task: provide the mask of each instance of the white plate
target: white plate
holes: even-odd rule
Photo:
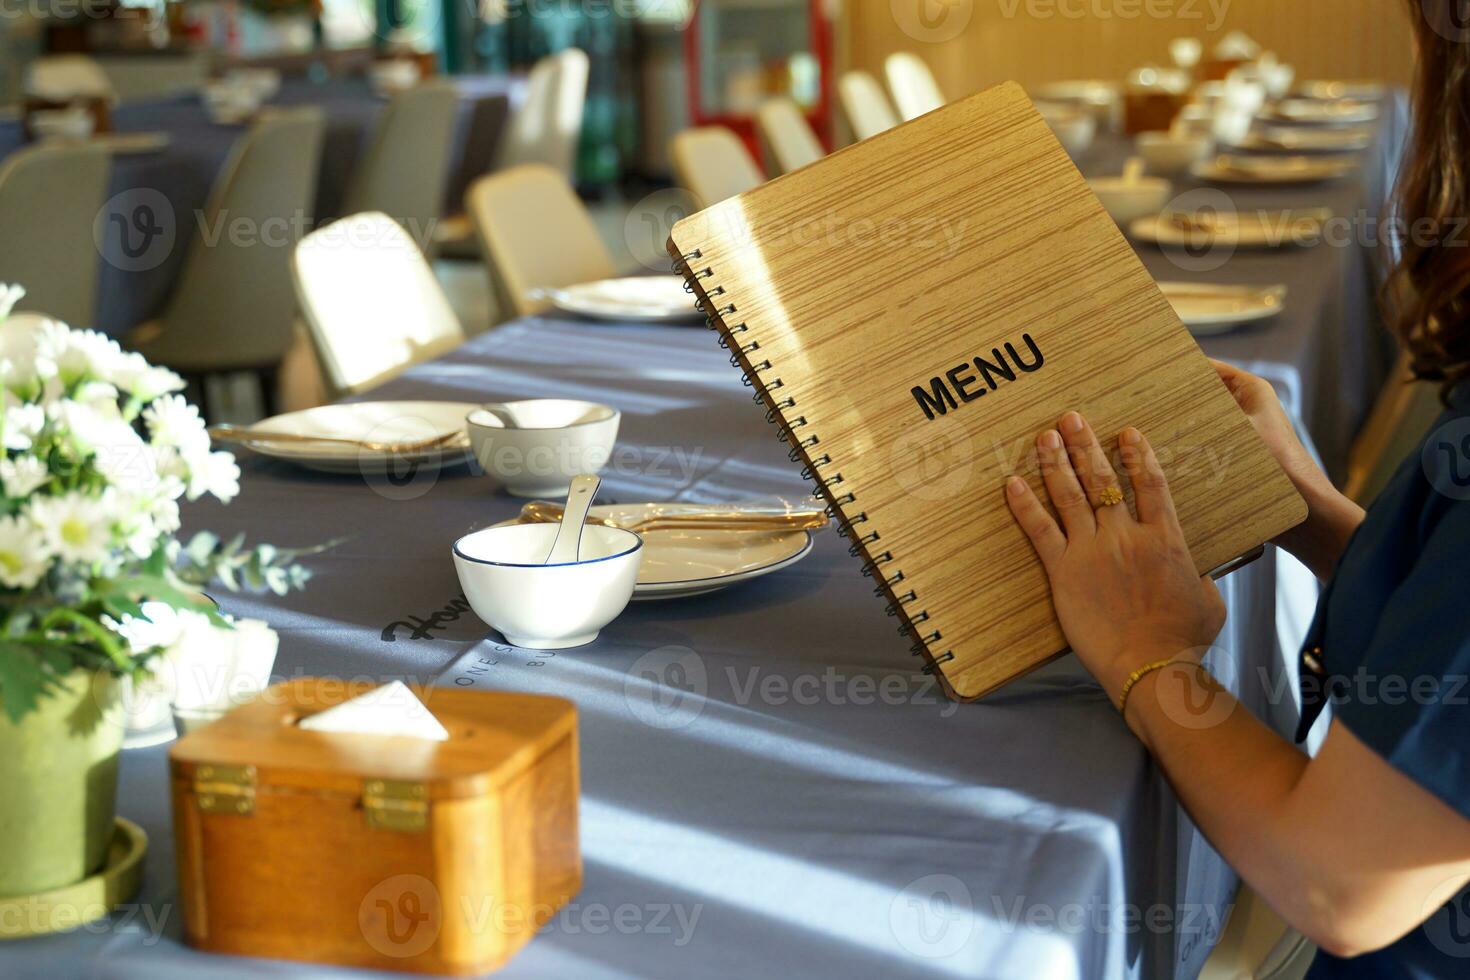
[[[1202,161],[1192,166],[1191,173],[1197,178],[1217,183],[1267,185],[1310,183],[1341,178],[1353,170],[1355,163],[1352,159],[1339,157],[1222,155],[1213,159]]]
[[[443,433],[456,432],[462,437],[444,447],[391,456],[363,448],[331,443],[245,442],[239,443],[264,456],[285,460],[313,470],[334,473],[384,474],[392,467],[425,464],[444,467],[461,465],[470,459],[465,417],[479,406],[475,403],[425,402],[367,402],[334,404],[276,416],[250,426],[263,431],[390,443],[424,440]]]
[[[1280,101],[1265,111],[1264,117],[1287,122],[1322,125],[1356,125],[1375,121],[1379,115],[1379,106],[1373,102],[1349,99],[1326,101],[1314,99],[1293,98]]]
[[[1241,145],[1241,149],[1296,152],[1330,152],[1343,153],[1361,151],[1371,144],[1374,134],[1372,128],[1358,127],[1346,129],[1326,129],[1273,126],[1251,133]]]
[[[695,306],[695,300],[684,288],[684,280],[678,276],[643,276],[597,281],[564,288],[543,290],[543,294],[558,310],[592,318],[625,322],[678,322],[702,320],[703,316]]]
[[[1229,286],[1204,283],[1176,282],[1159,282],[1159,287],[1184,323],[1195,336],[1209,336],[1226,333],[1240,325],[1274,317],[1284,309],[1287,288],[1283,285],[1261,287],[1247,286]]]
[[[1135,239],[1164,246],[1201,250],[1213,248],[1232,249],[1270,249],[1296,245],[1305,246],[1314,244],[1321,239],[1323,228],[1321,219],[1308,216],[1291,219],[1282,212],[1261,212],[1257,211],[1222,218],[1218,230],[1212,231],[1181,228],[1164,214],[1139,219],[1129,226],[1128,233]]]
[[[644,553],[634,597],[634,601],[682,598],[708,593],[785,569],[804,558],[814,547],[814,537],[809,531],[724,531],[667,529],[642,532]],[[630,523],[657,511],[663,513],[702,510],[701,505],[636,504],[595,505],[590,515]]]

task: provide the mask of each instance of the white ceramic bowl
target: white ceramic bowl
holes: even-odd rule
[[[1088,184],[1118,225],[1125,228],[1137,219],[1159,213],[1170,197],[1172,186],[1168,180],[1156,177],[1142,177],[1129,182],[1122,177],[1100,177],[1088,180]]]
[[[1136,137],[1137,152],[1145,161],[1150,173],[1166,177],[1174,177],[1187,173],[1194,164],[1206,158],[1213,151],[1213,141],[1208,137],[1201,135],[1174,136],[1169,133],[1155,132],[1144,132]]]
[[[566,496],[572,478],[583,473],[598,474],[611,458],[620,423],[620,412],[608,406],[589,402],[554,399],[507,402],[520,427],[508,429],[484,409],[471,412],[465,421],[474,455],[485,471],[502,483],[510,494],[523,497]]]
[[[231,124],[243,121],[256,113],[259,109],[262,101],[253,89],[238,81],[227,79],[207,83],[201,90],[201,97],[207,112],[213,122]]]
[[[1056,110],[1048,108],[1042,110],[1042,115],[1068,154],[1075,159],[1086,152],[1093,144],[1097,129],[1097,117],[1089,112],[1068,109]]]
[[[559,527],[553,524],[529,524],[487,528],[458,539],[452,551],[461,588],[475,613],[514,646],[531,649],[564,649],[592,643],[603,628],[625,609],[632,597],[643,555],[643,540],[634,532],[590,524],[583,527],[578,563],[545,565]]]
[[[239,68],[229,72],[227,76],[229,80],[250,90],[259,102],[269,101],[279,92],[281,85],[281,73],[275,69],[265,68]]]
[[[419,65],[413,61],[401,59],[392,59],[374,62],[368,70],[369,83],[375,93],[384,96],[390,95],[412,88],[420,81],[421,73]]]
[[[38,110],[31,114],[30,124],[37,137],[43,140],[86,140],[92,135],[95,127],[95,116],[85,107],[74,106],[62,109]]]

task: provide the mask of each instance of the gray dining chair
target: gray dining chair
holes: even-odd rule
[[[297,240],[310,227],[324,125],[323,112],[315,106],[267,113],[238,141],[214,186],[187,251],[177,284],[162,317],[134,328],[127,341],[154,362],[170,367],[201,388],[210,377],[248,371],[258,378],[268,412],[276,401],[276,371],[292,341],[295,306],[290,263]]]
[[[440,215],[459,100],[458,90],[453,82],[441,79],[428,81],[393,97],[377,126],[371,144],[361,164],[355,168],[345,195],[344,215],[372,211],[385,213],[409,232],[421,245],[427,242]]]
[[[21,285],[27,290],[19,308],[39,312],[80,327],[93,327],[97,287],[99,252],[94,243],[94,227],[110,184],[111,156],[101,145],[85,143],[73,145],[43,145],[17,150],[0,163],[0,280]]]

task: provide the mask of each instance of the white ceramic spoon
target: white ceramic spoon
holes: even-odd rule
[[[565,507],[553,546],[545,564],[550,565],[573,564],[579,560],[582,531],[589,511],[600,485],[600,478],[594,475],[579,475],[571,482]]]
[[[481,410],[493,416],[507,429],[517,429],[522,428],[513,410],[509,405],[501,403],[488,403],[480,406]]]

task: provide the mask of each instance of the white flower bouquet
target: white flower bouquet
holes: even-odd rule
[[[220,615],[199,589],[216,580],[232,590],[245,586],[283,592],[304,586],[309,573],[294,561],[306,552],[244,545],[201,532],[185,544],[175,538],[180,526],[179,500],[210,496],[228,503],[239,491],[239,469],[231,453],[213,450],[200,413],[180,395],[185,381],[96,331],[78,330],[39,315],[9,313],[24,291],[0,283],[0,595],[0,704],[11,720],[19,720],[68,674],[79,668],[103,670],[124,677],[143,677],[158,655],[177,654],[187,638],[198,651],[202,630],[233,631],[237,624]],[[160,607],[176,614],[159,618]]]

